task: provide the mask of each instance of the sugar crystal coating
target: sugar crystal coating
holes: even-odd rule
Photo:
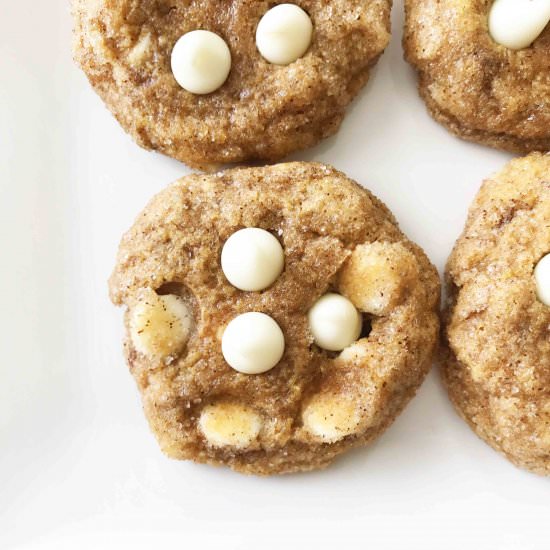
[[[188,306],[194,320],[187,343],[167,361],[140,354],[131,337],[126,339],[125,350],[131,372],[141,393],[145,415],[163,451],[170,457],[226,465],[240,471],[262,475],[310,470],[327,466],[338,455],[356,446],[366,445],[384,431],[412,397],[428,371],[437,340],[439,285],[437,273],[423,252],[402,234],[389,210],[370,193],[328,165],[304,162],[224,171],[214,175],[194,174],[181,179],[153,198],[123,238],[110,284],[112,302],[130,308],[125,322],[130,335],[131,310],[145,288],[178,295]],[[377,243],[408,252],[393,255],[392,264],[407,275],[406,288],[387,304],[382,315],[367,314],[370,331],[340,352],[325,350],[315,345],[307,314],[321,297],[329,293],[342,294],[341,280],[347,280],[349,289],[358,288],[350,275],[343,277],[357,248]],[[220,259],[225,242],[241,228],[264,228],[284,246],[285,267],[273,284],[261,291],[242,291],[231,284],[221,268]],[[270,370],[251,374],[232,369],[223,352],[224,335],[233,320],[254,313],[266,315],[278,325],[284,337],[284,353]],[[238,330],[233,342],[240,346],[254,331],[255,327]],[[263,360],[268,350],[255,345],[241,349]]]
[[[550,308],[539,299],[534,268],[548,250],[550,239],[550,155],[532,154],[524,158],[515,159],[484,183],[471,206],[464,232],[457,242],[447,265],[449,300],[446,315],[444,358],[444,376],[450,396],[458,410],[479,436],[517,465],[543,475],[550,475],[550,332]]]

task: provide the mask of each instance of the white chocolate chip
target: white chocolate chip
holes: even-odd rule
[[[221,254],[221,266],[226,277],[232,285],[241,290],[248,291],[258,291],[267,288],[278,278],[284,267],[284,251],[278,240],[269,232],[259,228],[244,228],[231,235],[224,245]]]
[[[538,263],[534,271],[534,275],[536,286],[537,297],[544,305],[550,306],[550,254],[546,254]]]
[[[278,5],[266,12],[259,22],[256,33],[256,41],[257,47],[262,56],[270,63],[281,65],[288,65],[304,55],[310,45],[313,31],[313,26],[310,18],[306,12],[296,5],[287,3]]]
[[[361,316],[353,304],[346,298],[340,295],[332,293],[327,293],[317,301],[308,313],[309,326],[316,344],[321,348],[332,351],[340,351],[347,347],[357,340],[360,334],[362,326],[362,320]]]
[[[494,41],[510,49],[517,50],[529,47],[540,35],[550,20],[550,0],[495,0],[491,9],[489,17],[489,31]]]
[[[350,398],[331,394],[320,394],[312,399],[302,413],[302,418],[304,427],[310,434],[326,443],[333,443],[347,436],[357,432],[359,428],[361,420],[361,415],[355,403]]]
[[[239,372],[247,374],[258,374],[266,372],[275,366],[280,360],[284,352],[285,346],[284,336],[279,326],[272,318],[265,314],[257,312],[248,312],[233,319],[227,326],[222,337],[222,352],[226,361],[231,367]]]
[[[202,410],[199,422],[199,428],[207,440],[212,446],[219,447],[229,446],[239,449],[249,447],[258,436],[262,427],[262,419],[255,411],[243,405],[232,403],[218,403],[206,407]]]
[[[137,351],[149,357],[165,357],[179,352],[188,340],[192,321],[192,317],[186,304],[180,297],[173,295],[157,295],[154,291],[149,289],[140,297],[140,301],[130,310],[130,336],[133,344]]]
[[[196,30],[184,34],[176,43],[172,51],[171,60],[171,66],[174,77],[181,87],[194,94],[207,94],[213,92],[223,85],[227,78],[231,67],[231,56],[230,51],[225,41],[215,33],[204,30]]]

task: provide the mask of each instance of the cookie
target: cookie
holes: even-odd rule
[[[534,151],[549,151],[550,145],[550,28],[547,24],[550,18],[549,3],[508,0],[406,0],[406,18],[404,44],[406,58],[418,72],[420,92],[432,116],[459,137],[500,149],[524,154]]]
[[[389,41],[391,0],[301,0],[295,4],[276,5],[272,2],[243,0],[173,2],[169,0],[71,0],[74,19],[74,56],[96,91],[127,132],[144,148],[161,152],[195,167],[201,167],[261,159],[273,161],[294,151],[310,147],[338,130],[348,105],[366,83],[371,69]]]
[[[438,337],[439,278],[436,271],[420,248],[405,238],[388,209],[374,196],[329,166],[312,163],[289,163],[266,167],[230,170],[213,175],[191,175],[181,179],[153,198],[121,241],[116,266],[109,282],[113,304],[125,306],[126,340],[124,346],[127,363],[141,393],[145,414],[162,450],[173,458],[227,466],[242,472],[266,475],[324,468],[343,451],[370,442],[386,429],[414,394],[427,373]]]
[[[550,155],[534,154],[512,161],[500,172],[484,183],[471,207],[465,229],[455,246],[447,266],[447,278],[449,297],[445,325],[444,378],[451,398],[460,414],[480,437],[518,466],[543,475],[550,475],[550,255]]]

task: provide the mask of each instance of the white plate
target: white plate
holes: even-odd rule
[[[227,470],[168,460],[162,455],[146,425],[134,383],[124,364],[121,351],[121,313],[109,304],[106,285],[120,236],[151,195],[188,171],[181,163],[141,150],[127,137],[71,62],[69,8],[64,0],[0,1],[0,234],[1,238],[0,303],[0,549],[160,548],[169,541],[181,548],[271,549],[285,546],[311,548],[521,549],[548,548],[549,480],[517,470],[476,437],[454,412],[434,370],[418,395],[390,430],[370,449],[351,452],[325,472],[268,479],[245,477]],[[422,246],[441,270],[464,221],[466,210],[482,179],[507,162],[509,155],[459,141],[431,120],[417,94],[413,73],[401,58],[402,1],[394,6],[394,36],[371,81],[350,110],[339,135],[294,158],[328,161],[371,189],[392,208],[406,233]]]

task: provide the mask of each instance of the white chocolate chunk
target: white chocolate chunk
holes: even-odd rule
[[[550,20],[550,0],[495,0],[491,9],[489,17],[489,31],[494,41],[510,49],[517,50],[529,47],[540,35]]]
[[[280,360],[284,352],[285,346],[284,336],[279,326],[272,318],[265,314],[257,312],[248,312],[233,319],[227,326],[222,337],[222,352],[225,359],[232,368],[244,374],[258,374],[266,372],[275,366]]]
[[[304,428],[315,437],[327,443],[333,443],[347,436],[357,432],[359,430],[361,419],[361,415],[356,404],[348,397],[340,396],[332,394],[320,394],[312,399],[302,413],[302,417]]]
[[[250,446],[258,436],[262,427],[262,419],[256,412],[245,406],[233,403],[219,403],[205,407],[202,411],[199,421],[199,427],[204,436],[211,445],[217,447],[223,447],[228,446],[240,449]]]
[[[188,339],[192,322],[192,316],[186,304],[180,297],[173,295],[158,295],[152,290],[148,290],[141,297],[139,302],[130,311],[130,336],[133,344],[137,351],[149,357],[166,357],[178,353],[184,346]]]
[[[132,66],[136,67],[143,63],[148,56],[151,48],[151,34],[147,33],[142,37],[139,40],[131,50],[128,55],[128,61]]]
[[[207,94],[213,92],[223,85],[229,74],[231,66],[231,56],[230,51],[225,41],[215,33],[204,30],[196,30],[184,34],[176,43],[172,51],[171,60],[171,68],[175,79],[181,87],[194,94]]]
[[[256,42],[259,52],[268,62],[279,65],[288,65],[304,55],[310,45],[312,39],[313,27],[311,20],[307,13],[295,4],[286,3],[278,5],[267,11],[261,19],[256,30]]]
[[[354,306],[346,297],[333,293],[327,293],[317,301],[308,313],[309,326],[314,338],[315,343],[321,348],[332,351],[340,351],[347,347],[357,340],[361,332],[362,324],[361,316]]]
[[[260,291],[270,286],[280,275],[284,267],[284,251],[278,240],[269,232],[259,228],[245,228],[236,232],[229,237],[223,247],[221,255],[221,264],[224,274],[231,284],[240,290],[249,291]]]
[[[400,243],[375,242],[357,246],[343,268],[340,275],[339,288],[344,295],[348,297],[359,310],[376,315],[387,315],[404,297],[407,289],[417,273],[417,265],[414,255]]]
[[[534,274],[537,296],[540,301],[545,305],[550,306],[550,254],[546,254],[538,263],[534,270]]]

